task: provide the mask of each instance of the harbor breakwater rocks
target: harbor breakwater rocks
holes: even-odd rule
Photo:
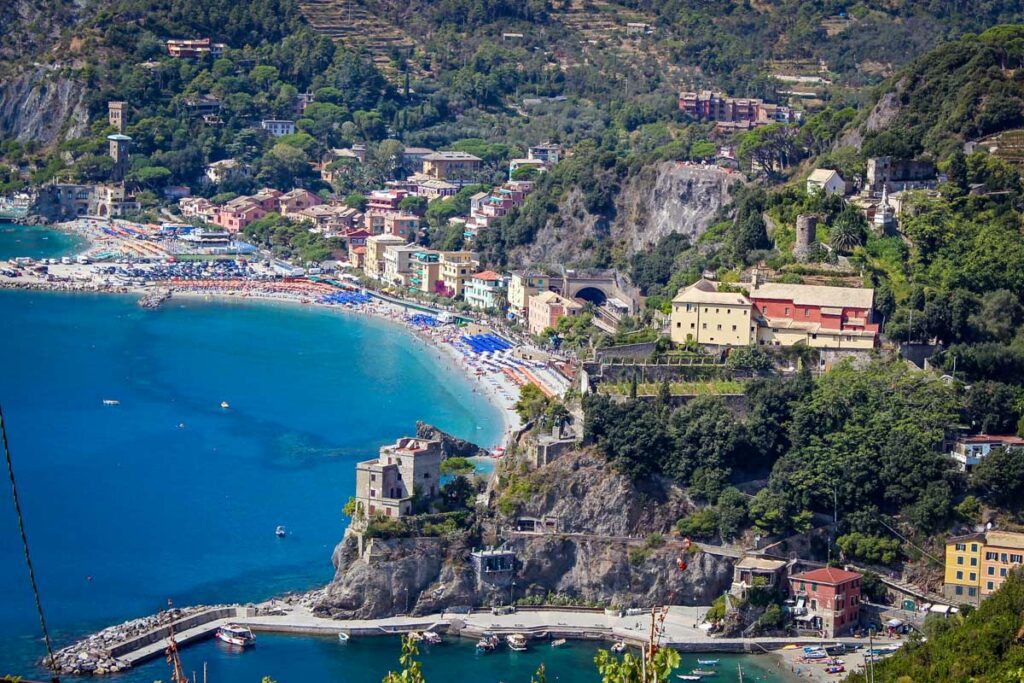
[[[575,452],[529,474],[528,498],[516,504],[514,513],[499,519],[498,543],[516,553],[515,598],[540,597],[555,594],[584,603],[643,607],[667,604],[708,604],[730,586],[734,558],[705,552],[685,553],[681,539],[670,535],[676,521],[694,509],[683,491],[671,484],[655,481],[639,485],[613,470],[600,455]],[[348,534],[333,554],[336,576],[326,588],[316,608],[318,615],[335,618],[378,618],[399,614],[422,615],[456,607],[478,607],[507,603],[510,593],[508,585],[498,586],[476,578],[470,560],[471,548],[481,540],[471,531],[435,538],[371,539],[360,557],[356,535]],[[557,532],[532,534],[513,532],[518,518],[556,520]],[[646,541],[653,532],[664,534],[661,542]],[[677,559],[684,555],[688,566],[681,570]]]
[[[55,673],[69,675],[100,675],[120,672],[130,668],[130,664],[117,658],[111,651],[126,642],[158,628],[167,626],[176,621],[212,609],[206,606],[195,606],[165,610],[153,615],[136,619],[114,626],[109,627],[54,653],[55,666],[50,667]],[[43,666],[48,665],[44,659]]]

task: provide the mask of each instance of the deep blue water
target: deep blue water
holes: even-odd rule
[[[322,584],[333,574],[329,555],[345,529],[340,509],[353,490],[355,461],[374,454],[378,446],[411,431],[420,418],[488,446],[501,435],[497,412],[461,377],[406,331],[383,322],[311,309],[263,304],[172,303],[156,311],[143,311],[131,297],[0,292],[0,389],[30,542],[51,630],[59,647],[96,628],[161,609],[170,597],[179,605],[218,601],[247,601]],[[394,638],[369,639],[342,646],[333,639],[262,635],[256,648],[239,655],[210,641],[183,650],[185,669],[198,672],[208,663],[211,683],[257,683],[267,674],[281,683],[371,683],[398,665],[399,644]],[[471,681],[526,681],[543,661],[549,681],[594,681],[594,646],[576,642],[556,651],[541,643],[523,655],[502,651],[479,658],[466,640],[424,650],[421,658],[431,683],[471,674]],[[0,494],[0,672],[46,676],[33,666],[43,653],[9,496],[5,483]],[[56,257],[76,245],[56,232],[31,231],[37,251],[25,250],[25,235],[0,229],[0,256]],[[776,681],[769,658],[724,658],[720,683],[734,681],[735,661],[742,661],[747,680]],[[148,683],[169,678],[165,662],[156,660],[114,680],[118,683]],[[272,534],[276,524],[286,524],[292,534],[282,541]],[[117,399],[120,406],[104,407],[102,399]],[[697,665],[687,656],[682,671]]]
[[[0,291],[0,390],[33,554],[50,624],[61,644],[93,627],[152,612],[172,598],[176,604],[261,599],[282,591],[322,585],[333,574],[329,555],[345,529],[341,509],[353,490],[355,461],[372,456],[380,445],[412,431],[421,418],[461,436],[492,445],[502,433],[498,413],[459,375],[434,362],[435,352],[398,327],[380,321],[304,308],[258,304],[172,303],[154,312],[138,308],[133,297]],[[41,653],[31,639],[37,630],[9,496],[4,493],[0,514],[0,668],[25,665]],[[276,524],[285,524],[292,535],[280,540],[273,534]],[[119,406],[103,406],[103,399],[119,400]]]
[[[15,257],[52,258],[67,255],[82,247],[85,243],[82,239],[70,234],[38,226],[22,226],[9,223],[0,223],[0,260],[6,260]]]

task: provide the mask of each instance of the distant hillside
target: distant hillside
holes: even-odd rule
[[[940,158],[957,148],[961,142],[1024,126],[1024,24],[995,27],[977,36],[970,36],[936,48],[910,65],[884,87],[860,130],[863,137],[863,151],[869,156],[888,154],[906,158],[927,154]]]
[[[965,619],[958,617],[926,623],[927,642],[909,643],[896,654],[874,665],[874,679],[878,681],[907,681],[937,683],[962,683],[969,680],[978,683],[1018,683],[1024,679],[1024,644],[1020,643],[1019,633],[1024,621],[1024,580],[1018,572],[1011,576],[998,591]],[[866,683],[867,679],[863,674],[854,674],[846,680],[851,683]]]

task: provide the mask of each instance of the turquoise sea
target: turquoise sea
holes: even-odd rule
[[[0,260],[4,261],[15,257],[52,258],[66,255],[82,248],[86,242],[77,236],[39,226],[24,226],[7,223],[0,223]]]
[[[58,647],[94,629],[161,609],[170,598],[179,605],[220,601],[250,601],[323,584],[333,573],[329,555],[345,529],[341,509],[354,487],[353,464],[424,420],[487,446],[496,442],[502,429],[498,413],[464,378],[412,335],[386,322],[311,308],[253,303],[173,302],[154,312],[138,308],[133,297],[0,291],[0,389],[29,538],[48,619]],[[207,661],[212,683],[240,683],[271,675],[279,682],[376,681],[397,662],[398,642],[389,638],[341,645],[332,639],[261,635],[256,648],[238,656],[210,642],[185,649],[186,668],[200,672]],[[43,653],[7,486],[0,498],[0,672],[45,678],[34,664]],[[470,643],[453,643],[424,652],[425,667],[432,681],[451,680],[459,671],[473,671],[473,681],[523,681],[544,660],[551,680],[592,681],[594,648],[580,643],[556,652],[541,645],[518,659],[506,652],[476,660]],[[114,680],[125,683],[167,680],[166,664],[159,659]],[[0,232],[0,254],[11,253],[11,233]],[[287,525],[291,535],[279,540],[273,533],[277,524]],[[744,661],[744,667],[771,667],[770,659]]]

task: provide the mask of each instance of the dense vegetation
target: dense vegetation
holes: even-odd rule
[[[947,620],[940,618],[926,621],[927,640],[913,639],[892,656],[874,664],[874,681],[927,681],[931,683],[960,683],[964,681],[1007,683],[1024,680],[1024,647],[1018,638],[1024,611],[1024,580],[1018,571],[1011,575],[997,592],[987,599],[976,609]],[[847,679],[853,683],[868,683],[865,674],[853,674]]]

